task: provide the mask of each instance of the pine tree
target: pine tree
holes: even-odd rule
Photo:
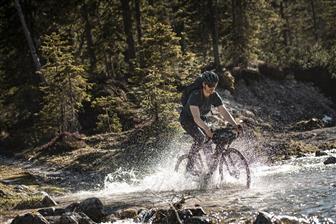
[[[144,67],[137,69],[138,78],[136,83],[140,84],[135,87],[137,97],[140,98],[141,106],[150,117],[153,117],[157,124],[166,125],[172,127],[174,126],[174,121],[177,121],[177,110],[178,94],[176,90],[176,84],[181,78],[179,72],[184,60],[179,42],[180,40],[172,30],[171,26],[160,21],[154,16],[149,16],[148,14],[154,13],[151,8],[150,8],[145,20],[144,21],[144,27],[143,42],[140,51],[144,58]]]
[[[123,35],[124,31],[123,23],[121,13],[120,11],[121,5],[120,1],[99,1],[96,5],[96,19],[91,20],[93,27],[92,27],[95,40],[96,40],[95,45],[97,61],[97,74],[96,79],[107,79],[107,78],[120,80],[120,81],[125,79],[122,74],[127,68],[126,60],[124,54],[126,47],[125,39]]]
[[[328,58],[327,66],[335,79],[336,77],[336,37],[335,39],[336,31],[336,6],[334,1],[330,0],[322,0],[323,13],[321,17],[325,25],[323,31],[322,38],[323,36],[323,43],[324,49],[327,49],[329,57]]]
[[[14,1],[5,1],[1,3],[0,12],[0,64],[0,101],[2,106],[0,118],[1,131],[5,137],[5,143],[7,146],[8,150],[14,150],[19,148],[31,146],[36,143],[34,138],[35,132],[33,125],[36,120],[36,114],[40,109],[41,92],[38,88],[40,81],[40,77],[36,74],[34,64],[31,55],[20,21],[20,19],[15,8]],[[28,21],[33,22],[30,18]],[[30,25],[29,29],[32,30]]]
[[[89,86],[85,77],[85,73],[84,66],[76,62],[73,53],[73,51],[67,40],[61,37],[62,36],[53,32],[51,35],[45,35],[42,47],[42,53],[48,62],[43,67],[41,71],[45,79],[47,84],[40,87],[45,94],[43,98],[44,104],[41,113],[41,119],[43,122],[44,131],[48,133],[54,133],[57,131],[61,132],[66,131],[76,131],[80,128],[77,116],[84,100],[88,100],[89,95],[85,92]]]
[[[227,60],[235,65],[247,66],[248,62],[257,59],[260,51],[260,37],[262,21],[262,17],[265,13],[267,2],[263,0],[254,1],[232,0],[230,8],[231,22],[231,30],[227,35],[228,37],[225,42],[226,43],[224,47],[226,51],[226,56]]]
[[[98,122],[97,123],[97,131],[100,132],[113,132],[117,133],[122,131],[122,126],[120,120],[116,111],[116,109],[119,105],[123,103],[116,97],[110,96],[106,96],[108,97],[100,97],[96,99],[93,102],[94,107],[98,110],[100,110],[99,114],[97,118]]]

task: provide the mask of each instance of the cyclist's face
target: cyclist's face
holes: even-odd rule
[[[214,93],[217,86],[217,83],[216,83],[212,85],[208,85],[210,84],[203,83],[203,87],[205,95],[208,96]]]

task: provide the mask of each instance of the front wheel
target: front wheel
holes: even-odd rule
[[[179,156],[175,166],[175,172],[186,172],[186,167],[189,160],[189,158],[188,154],[186,154]],[[200,173],[203,171],[204,167],[203,161],[199,152],[195,155],[195,159],[194,164],[195,162],[193,169],[194,171],[195,169],[196,173]]]
[[[248,188],[250,187],[251,183],[251,176],[250,171],[247,160],[245,158],[237,149],[233,148],[227,148],[222,154],[221,159],[219,165],[219,171],[222,182],[224,180],[232,181],[232,182],[244,185]]]

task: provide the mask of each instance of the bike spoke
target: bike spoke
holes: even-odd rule
[[[223,153],[221,162],[220,166],[219,166],[221,170],[220,169],[221,181],[225,180],[231,183],[235,183],[243,185],[246,185],[246,187],[250,187],[250,171],[246,160],[242,154],[237,150],[233,148],[229,148],[228,150]]]

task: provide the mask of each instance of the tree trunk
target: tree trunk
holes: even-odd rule
[[[317,26],[316,12],[315,9],[314,0],[310,0],[312,13],[314,28],[314,34],[315,40],[317,43],[318,39]]]
[[[285,9],[287,8],[287,0],[284,0],[284,1],[280,3],[280,14],[281,18],[285,20],[285,26],[282,30],[282,35],[284,39],[284,44],[286,48],[286,49],[287,54],[289,50],[288,48],[290,44],[289,41],[289,24],[288,17],[285,13]]]
[[[90,72],[91,74],[95,72],[96,70],[96,62],[97,64],[96,56],[94,50],[94,46],[92,34],[92,26],[90,22],[89,15],[89,10],[87,5],[86,2],[84,2],[82,8],[82,15],[85,22],[85,31],[87,43],[87,49],[89,57],[90,63]]]
[[[107,53],[104,49],[104,58],[105,70],[106,72],[108,77],[112,77],[111,74],[111,65],[109,63],[107,55]]]
[[[129,0],[121,0],[122,10],[123,19],[124,25],[124,31],[126,36],[127,42],[127,48],[125,58],[127,64],[128,62],[130,72],[134,71],[133,70],[133,65],[131,61],[131,60],[135,58],[135,50],[133,37],[132,30],[132,26],[131,13],[129,5]]]
[[[243,11],[243,7],[242,0],[233,0],[231,1],[232,11],[232,30],[233,34],[232,39],[233,46],[232,59],[234,65],[236,66],[240,65],[245,61],[244,56],[244,52],[243,27],[244,26],[243,21],[243,16],[244,18]]]
[[[217,10],[217,0],[208,0],[208,5],[210,17],[210,23],[212,39],[213,52],[214,60],[216,71],[220,71],[220,61],[219,54],[218,27],[217,23],[218,19]]]
[[[232,30],[235,36],[235,32],[236,28],[235,30],[236,20],[236,7],[235,0],[233,0],[231,1],[232,13]]]
[[[207,52],[208,47],[207,45],[209,41],[208,38],[208,31],[207,27],[208,27],[206,23],[206,19],[203,19],[203,21],[200,21],[200,24],[199,31],[202,35],[201,36],[201,45],[200,47],[202,52],[203,60],[206,60],[207,58]],[[199,11],[201,15],[206,15],[206,7],[203,1],[200,1],[199,7],[198,10]]]
[[[142,46],[142,37],[141,20],[141,15],[140,0],[136,0],[134,1],[135,9],[135,14],[136,26],[137,34],[138,46]],[[143,67],[144,65],[144,57],[143,59],[142,55],[138,55],[140,66]]]
[[[29,46],[30,51],[32,56],[33,61],[35,65],[36,71],[39,71],[41,68],[41,66],[39,58],[36,52],[36,48],[35,47],[29,30],[26,23],[24,16],[19,0],[15,0],[15,6],[19,15],[22,27],[23,27],[24,33]]]
[[[138,43],[140,46],[142,42],[141,40],[142,36],[141,21],[141,15],[140,4],[140,0],[136,0],[134,1],[135,5],[135,15],[136,23],[137,35]]]

